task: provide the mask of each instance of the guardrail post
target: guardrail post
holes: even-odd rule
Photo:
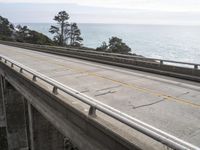
[[[58,94],[58,89],[55,85],[53,88],[53,92],[54,94]]]
[[[34,74],[32,80],[35,81],[36,81],[36,76]]]
[[[96,117],[96,108],[94,106],[90,106],[89,112],[88,115],[94,117]]]
[[[198,65],[194,65],[194,69],[197,70],[198,70]]]
[[[7,60],[5,58],[5,63],[7,63]]]
[[[20,73],[23,73],[23,68],[20,68]]]
[[[160,60],[160,65],[163,65],[163,60]]]
[[[12,62],[11,65],[12,69],[14,66],[14,64]]]

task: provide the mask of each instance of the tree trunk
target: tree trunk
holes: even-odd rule
[[[64,44],[63,42],[64,40],[64,22],[62,20],[61,27],[61,34],[60,43],[63,47]]]

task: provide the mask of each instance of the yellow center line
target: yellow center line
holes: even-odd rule
[[[48,61],[52,61],[55,64],[71,70],[80,73],[86,73],[90,76],[96,77],[99,78],[108,80],[113,82],[118,83],[125,87],[129,88],[145,93],[149,94],[154,96],[161,97],[165,100],[178,102],[179,103],[192,106],[193,107],[200,108],[200,104],[195,104],[197,103],[190,102],[190,100],[178,98],[173,96],[171,96],[167,94],[159,92],[156,92],[150,89],[146,88],[140,87],[134,84],[130,84],[117,80],[110,78],[106,76],[103,76],[93,72],[93,73],[90,72],[80,68],[76,68],[67,66],[67,67],[64,65],[59,63],[55,60],[44,58],[41,59]],[[33,57],[38,60],[42,60],[35,56],[26,54],[26,56],[33,58]]]
[[[89,74],[95,76],[109,80],[116,83],[119,83],[124,86],[128,87],[132,89],[134,89],[144,93],[150,94],[155,96],[164,98],[166,100],[171,100],[182,103],[188,104],[194,107],[196,107],[200,108],[200,104],[197,104],[189,101],[189,100],[177,98],[177,97],[172,96],[162,93],[155,92],[152,90],[146,88],[140,87],[136,85],[132,84],[130,84],[120,81],[107,77],[99,75],[94,73],[91,73]]]

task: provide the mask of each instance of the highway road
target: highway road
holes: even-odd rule
[[[179,79],[144,72],[116,67],[98,63],[77,59],[55,55],[33,51],[4,45],[0,45],[0,54],[8,57],[49,77],[81,92],[121,111],[149,124],[155,127],[193,144],[200,147],[200,83],[197,83]],[[88,112],[88,107],[84,109]]]

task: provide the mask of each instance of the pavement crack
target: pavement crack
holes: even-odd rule
[[[101,96],[114,93],[117,91],[107,91],[109,92],[105,92],[100,94],[96,94],[95,97]]]
[[[177,96],[178,97],[189,94],[191,92],[187,92],[183,93]]]
[[[139,109],[137,108],[147,107],[164,101],[166,100],[164,99],[151,103],[147,104],[138,106],[133,106],[133,109]]]
[[[106,90],[109,90],[115,88],[121,87],[123,85],[116,85],[118,86],[114,86],[101,89],[95,91],[98,92]]]

